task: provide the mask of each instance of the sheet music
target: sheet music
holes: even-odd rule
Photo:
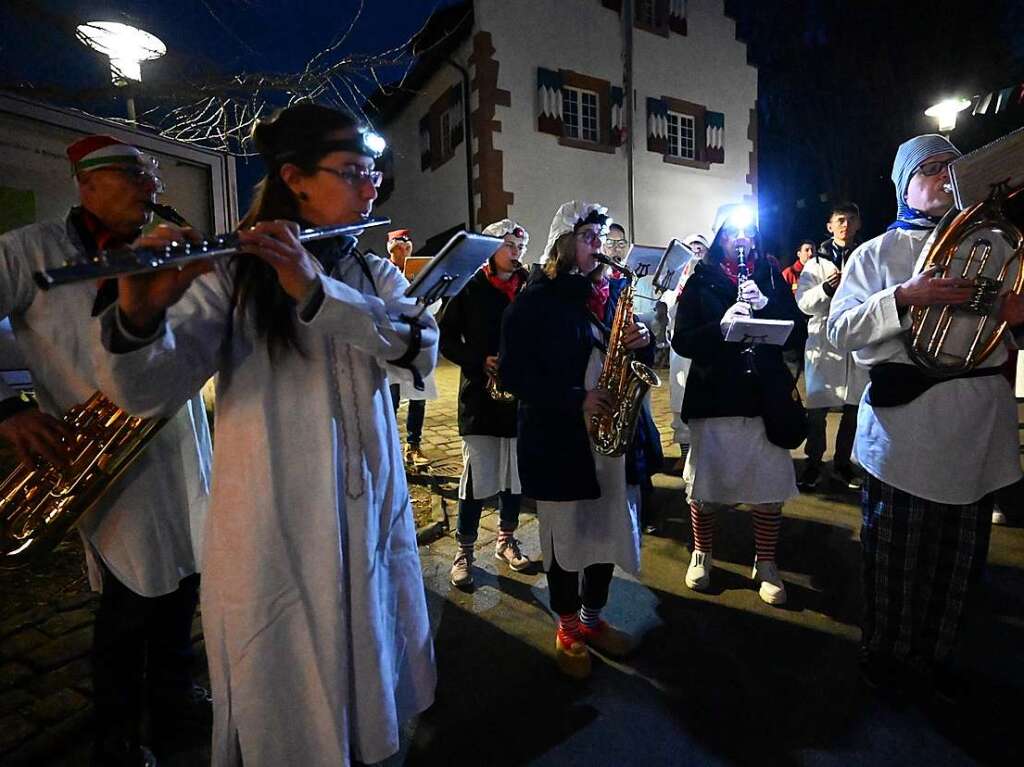
[[[950,174],[956,207],[962,210],[988,198],[994,184],[1005,180],[1012,188],[1024,184],[1024,128],[1020,128],[958,159],[950,165]]]

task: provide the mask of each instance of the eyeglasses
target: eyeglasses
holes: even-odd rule
[[[585,243],[593,245],[603,243],[605,240],[605,235],[590,230],[586,230],[577,234],[576,236]]]
[[[379,188],[383,179],[383,172],[354,166],[347,167],[341,170],[324,166],[316,166],[316,170],[326,172],[339,178],[353,188],[357,188],[362,184],[368,181],[375,188]]]
[[[149,168],[129,166],[125,165],[123,166],[114,165],[96,169],[98,170],[106,170],[119,173],[123,177],[131,183],[137,186],[152,184],[155,188],[156,193],[162,193],[165,188],[162,179]]]
[[[527,247],[524,243],[520,243],[512,241],[505,240],[504,245],[516,251],[521,254],[527,251]]]
[[[629,244],[628,240],[624,239],[609,239],[605,238],[605,244],[610,248],[618,250],[623,250],[627,248]]]
[[[953,160],[948,158],[947,160],[937,160],[923,163],[919,165],[912,175],[920,174],[927,177],[931,177],[937,175],[949,167]]]

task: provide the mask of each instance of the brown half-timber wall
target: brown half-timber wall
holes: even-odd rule
[[[508,207],[514,203],[514,195],[503,188],[503,152],[494,148],[493,135],[501,131],[501,123],[495,119],[497,106],[509,107],[511,103],[510,91],[498,89],[499,62],[494,58],[495,50],[490,32],[480,31],[473,36],[473,51],[469,60],[474,69],[472,88],[477,94],[477,105],[471,116],[477,150],[473,157],[476,174],[474,181],[474,193],[479,195],[479,207],[476,214],[476,220],[480,228],[508,216]]]

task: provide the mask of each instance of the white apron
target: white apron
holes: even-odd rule
[[[595,453],[591,444],[601,496],[596,499],[562,502],[537,501],[541,545],[545,570],[549,569],[555,556],[562,570],[577,572],[592,564],[613,563],[634,576],[640,573],[640,553],[639,510],[634,499],[631,503],[626,484],[624,456],[610,457]],[[584,384],[588,391],[596,388],[603,362],[603,354],[595,347],[588,365]]]
[[[466,500],[471,471],[472,475],[473,498],[479,500],[489,498],[505,490],[509,490],[514,494],[518,495],[522,493],[518,471],[516,439],[483,435],[464,435],[463,440],[463,470],[459,487],[459,499]]]

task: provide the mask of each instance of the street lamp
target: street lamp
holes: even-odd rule
[[[157,59],[166,53],[166,45],[154,35],[139,28],[118,22],[102,21],[91,21],[78,26],[76,31],[79,41],[96,51],[109,57],[112,83],[116,86],[121,87],[141,82],[141,62]],[[133,98],[130,94],[127,98],[129,118],[135,122],[135,111]]]
[[[949,98],[933,105],[925,111],[925,115],[936,119],[939,132],[947,135],[954,130],[958,113],[970,107],[971,102],[963,98]]]

